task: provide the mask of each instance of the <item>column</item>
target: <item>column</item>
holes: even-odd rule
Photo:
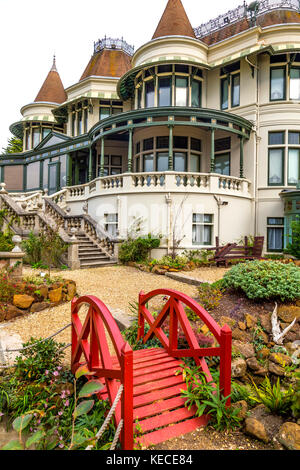
[[[67,186],[71,186],[72,184],[72,158],[70,153],[68,153],[67,156],[67,181],[66,179]]]
[[[244,138],[242,137],[240,137],[240,178],[244,178]]]
[[[78,185],[79,183],[79,164],[77,156],[77,154],[75,154],[75,185]]]
[[[213,127],[211,130],[211,159],[210,168],[210,172],[213,173],[215,172],[215,130]]]
[[[169,128],[169,156],[168,169],[169,171],[173,171],[174,167],[173,166],[173,125],[170,125]]]
[[[128,151],[128,167],[127,172],[130,173],[132,172],[132,151],[133,133],[133,128],[129,129],[129,134]]]
[[[88,173],[88,181],[89,183],[92,179],[92,146],[90,146],[89,149],[89,156]]]
[[[102,137],[101,140],[101,148],[100,165],[100,177],[103,177],[104,175],[104,137]]]

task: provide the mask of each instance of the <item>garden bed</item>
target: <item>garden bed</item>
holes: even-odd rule
[[[0,274],[0,322],[6,322],[18,317],[31,313],[36,313],[41,311],[58,305],[62,303],[71,301],[76,294],[76,285],[75,281],[65,279],[59,276],[51,278],[47,276],[36,276],[38,275],[25,276],[19,281],[15,281],[10,278],[6,271],[2,270]]]

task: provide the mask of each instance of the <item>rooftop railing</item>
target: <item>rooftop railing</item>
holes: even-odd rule
[[[100,40],[100,39],[96,42],[94,42],[94,53],[100,52],[101,50],[105,49],[118,50],[122,50],[126,53],[131,56],[134,54],[134,47],[129,45],[123,38],[120,39],[110,38],[106,37]]]
[[[233,23],[240,21],[245,18],[249,19],[253,19],[269,11],[279,9],[286,9],[300,12],[300,0],[261,0],[259,1],[255,1],[247,5],[246,2],[236,8],[205,23],[194,29],[196,37],[199,38],[203,37],[211,33],[219,30]]]

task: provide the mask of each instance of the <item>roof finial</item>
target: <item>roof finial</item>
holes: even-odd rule
[[[51,70],[52,71],[56,71],[57,73],[56,64],[56,56],[54,52],[53,59],[53,64]]]

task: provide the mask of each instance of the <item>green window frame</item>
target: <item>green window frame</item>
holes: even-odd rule
[[[284,248],[284,217],[267,217],[267,252],[282,252]]]

